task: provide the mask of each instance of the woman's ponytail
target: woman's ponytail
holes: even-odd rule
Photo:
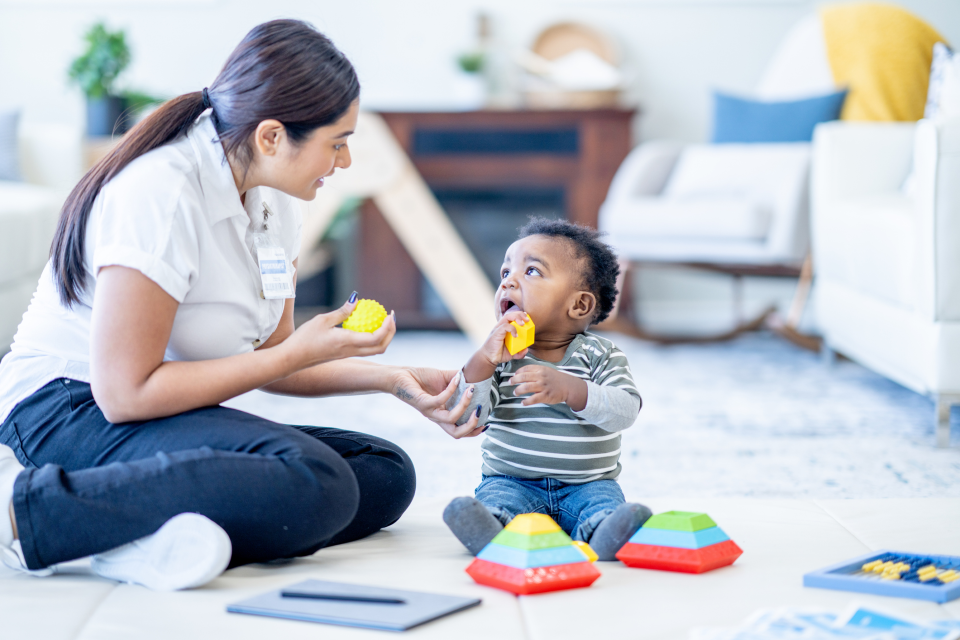
[[[67,307],[78,302],[85,285],[84,248],[87,221],[94,202],[102,187],[136,158],[173,140],[186,131],[206,108],[203,92],[198,91],[180,96],[165,103],[126,134],[121,141],[84,176],[71,192],[64,203],[51,247],[52,268],[61,303]]]
[[[51,248],[52,269],[61,302],[66,308],[79,301],[86,281],[84,269],[84,248],[86,223],[95,200],[103,186],[139,156],[170,142],[186,132],[206,109],[213,107],[212,120],[226,156],[246,169],[253,158],[252,135],[262,120],[275,119],[282,123],[292,143],[299,144],[316,129],[336,122],[359,96],[360,86],[353,66],[331,41],[307,23],[295,20],[274,20],[254,27],[238,45],[209,89],[182,95],[166,103],[124,136],[118,145],[82,178],[65,202]]]

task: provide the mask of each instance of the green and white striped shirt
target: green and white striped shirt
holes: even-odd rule
[[[615,479],[620,473],[620,432],[635,422],[641,403],[626,357],[610,340],[590,333],[576,335],[560,362],[552,363],[530,356],[500,364],[491,379],[475,384],[475,398],[487,398],[483,405],[479,423],[489,425],[482,447],[483,463],[482,470],[485,475],[503,475],[531,479],[550,477],[571,484],[579,484],[602,479]],[[577,412],[565,404],[522,406],[523,396],[515,396],[511,379],[516,370],[529,365],[547,366],[588,381],[588,401],[583,411]],[[461,378],[457,397],[451,400],[451,407],[469,386]]]

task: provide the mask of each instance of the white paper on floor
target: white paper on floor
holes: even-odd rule
[[[827,611],[792,608],[764,609],[753,613],[741,626],[734,628],[693,628],[689,635],[689,640],[834,640],[842,638],[862,640],[956,640],[960,635],[960,620],[924,621],[911,618],[888,609],[880,609],[874,606],[852,604],[840,615]]]

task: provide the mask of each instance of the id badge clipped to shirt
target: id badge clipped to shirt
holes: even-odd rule
[[[278,299],[295,298],[295,293],[292,278],[292,264],[286,259],[285,250],[277,244],[273,237],[265,233],[259,232],[254,234],[254,242],[257,253],[257,260],[260,272],[262,294],[265,299]]]

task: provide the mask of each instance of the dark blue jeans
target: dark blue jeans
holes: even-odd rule
[[[615,480],[599,480],[582,484],[568,484],[552,478],[534,479],[524,479],[506,476],[485,476],[475,492],[476,500],[480,502],[506,526],[516,515],[524,513],[543,513],[552,517],[565,532],[575,540],[589,542],[595,530],[603,520],[625,502],[621,488]]]
[[[234,550],[230,566],[312,554],[323,547],[363,538],[397,521],[412,501],[415,490],[415,472],[409,457],[396,445],[376,437],[338,429],[278,424],[240,411],[214,406],[156,420],[111,424],[96,405],[88,384],[61,378],[50,383],[18,405],[0,427],[0,443],[10,446],[27,469],[15,481],[13,504],[23,553],[29,568],[35,569],[101,552],[155,532],[167,519],[184,512],[202,513],[228,532]]]

